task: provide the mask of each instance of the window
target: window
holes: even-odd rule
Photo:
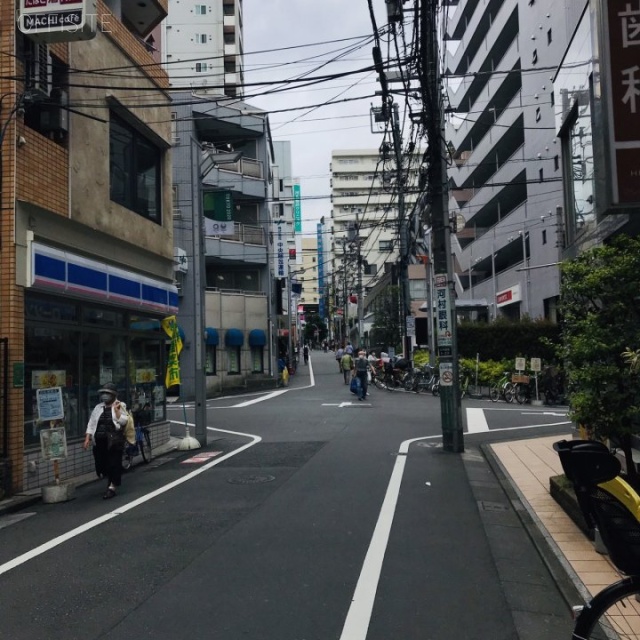
[[[195,72],[198,73],[202,73],[207,71],[207,63],[196,63],[195,66]]]
[[[377,274],[377,265],[375,264],[365,263],[364,268],[364,275],[368,275],[373,276]]]
[[[235,32],[225,32],[223,35],[224,44],[230,45],[236,43],[236,39]]]
[[[380,242],[379,240],[379,245],[378,250],[381,252],[392,251],[393,249],[393,241],[389,240],[381,240]]]
[[[555,105],[555,95],[554,91],[551,91],[550,98],[551,107]]]
[[[251,347],[252,373],[264,373],[264,348],[260,346]]]
[[[110,118],[110,196],[111,200],[160,225],[161,215],[160,175],[163,152],[133,127],[112,112]]]
[[[205,34],[196,34],[195,39],[197,43],[202,44],[206,44],[207,42],[207,35]]]
[[[206,345],[205,362],[205,375],[217,375],[217,347],[214,345]]]
[[[195,14],[198,15],[206,15],[207,9],[206,5],[196,4],[195,7]]]
[[[547,230],[545,229],[546,230],[542,230],[542,243],[543,245],[547,243]]]
[[[554,168],[557,172],[559,170],[560,164],[559,159],[559,155],[556,155],[554,158]]]
[[[537,64],[538,60],[538,54],[537,49],[534,49],[532,56],[532,64]]]
[[[538,122],[541,120],[541,109],[540,107],[536,107],[535,118],[537,123]]]
[[[540,168],[539,171],[539,181],[542,182],[544,181],[544,175],[543,168]]]
[[[227,372],[230,374],[240,374],[240,355],[241,347],[234,347],[227,347],[228,365]]]
[[[547,32],[547,40],[548,44],[551,44],[552,40],[552,29],[550,28]]]

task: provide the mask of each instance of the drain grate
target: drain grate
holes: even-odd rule
[[[501,512],[508,511],[509,509],[508,505],[504,503],[485,501],[479,501],[479,506],[482,510],[486,511],[497,512]]]
[[[255,484],[266,483],[274,481],[276,479],[275,476],[269,475],[250,475],[248,476],[241,476],[227,479],[227,482],[233,484],[244,484],[242,485]]]

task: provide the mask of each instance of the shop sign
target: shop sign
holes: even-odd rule
[[[519,284],[510,288],[497,293],[496,296],[496,306],[500,307],[504,306],[521,301],[521,292]]]
[[[31,378],[31,387],[34,389],[39,389],[50,388],[60,386],[66,386],[66,370],[33,370]]]
[[[20,31],[36,42],[43,43],[69,42],[92,39],[96,36],[97,20],[97,0],[20,0],[18,10],[18,26]]]
[[[611,89],[608,93],[610,112],[610,153],[612,168],[613,205],[637,204],[640,200],[640,68],[638,61],[640,50],[640,1],[631,2],[618,0],[608,0],[606,4],[605,21],[605,48],[608,44],[608,65],[603,65],[603,73]]]
[[[302,229],[301,202],[301,188],[299,184],[294,184],[292,189],[293,193],[293,206],[294,228],[294,233],[302,233]]]
[[[55,427],[47,429],[40,430],[40,438],[42,459],[46,461],[56,461],[67,457],[67,452],[66,433],[64,427]]]
[[[274,241],[274,270],[276,278],[283,278],[287,277],[287,268],[285,248],[286,248],[286,240],[283,228],[283,221],[279,220],[274,221],[273,235]]]
[[[13,365],[13,388],[24,388],[24,373],[25,369],[24,366],[24,362],[14,362]]]

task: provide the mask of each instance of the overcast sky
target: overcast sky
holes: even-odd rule
[[[372,65],[372,44],[364,38],[372,38],[373,30],[367,0],[243,0],[245,65],[245,83],[287,80],[306,74],[312,76],[336,74]],[[292,162],[294,177],[299,177],[303,200],[304,233],[312,232],[321,215],[329,217],[331,206],[330,199],[329,167],[332,149],[378,148],[382,141],[382,136],[371,133],[369,112],[371,104],[381,105],[380,96],[316,108],[276,112],[281,110],[320,104],[326,101],[372,95],[379,88],[374,71],[334,79],[306,88],[293,88],[268,96],[254,94],[280,87],[245,87],[246,102],[270,112],[271,131],[275,140],[290,140],[292,147]],[[373,0],[378,29],[386,24],[385,0]],[[286,47],[298,47],[284,52],[273,50]],[[313,43],[327,43],[311,47],[299,47]],[[341,60],[331,61],[339,56]]]

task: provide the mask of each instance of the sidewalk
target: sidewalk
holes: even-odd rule
[[[13,513],[26,508],[41,501],[41,488],[35,488],[12,496],[12,497],[0,500],[0,516]],[[152,453],[154,459],[158,457],[162,456],[175,450],[180,442],[180,438],[176,438],[171,436],[167,442],[153,449]],[[94,471],[80,476],[76,476],[68,479],[67,482],[77,487],[93,482],[99,482]],[[139,459],[135,464],[135,467],[143,463]]]
[[[559,458],[552,447],[553,443],[563,438],[557,436],[492,444],[490,448],[495,456],[529,514],[539,528],[546,541],[570,576],[581,595],[586,599],[594,595],[610,584],[620,579],[620,575],[609,561],[608,556],[597,553],[593,545],[550,495],[549,478],[563,473]],[[623,615],[630,628],[640,629],[640,604],[625,608]],[[579,605],[580,601],[568,604]]]

